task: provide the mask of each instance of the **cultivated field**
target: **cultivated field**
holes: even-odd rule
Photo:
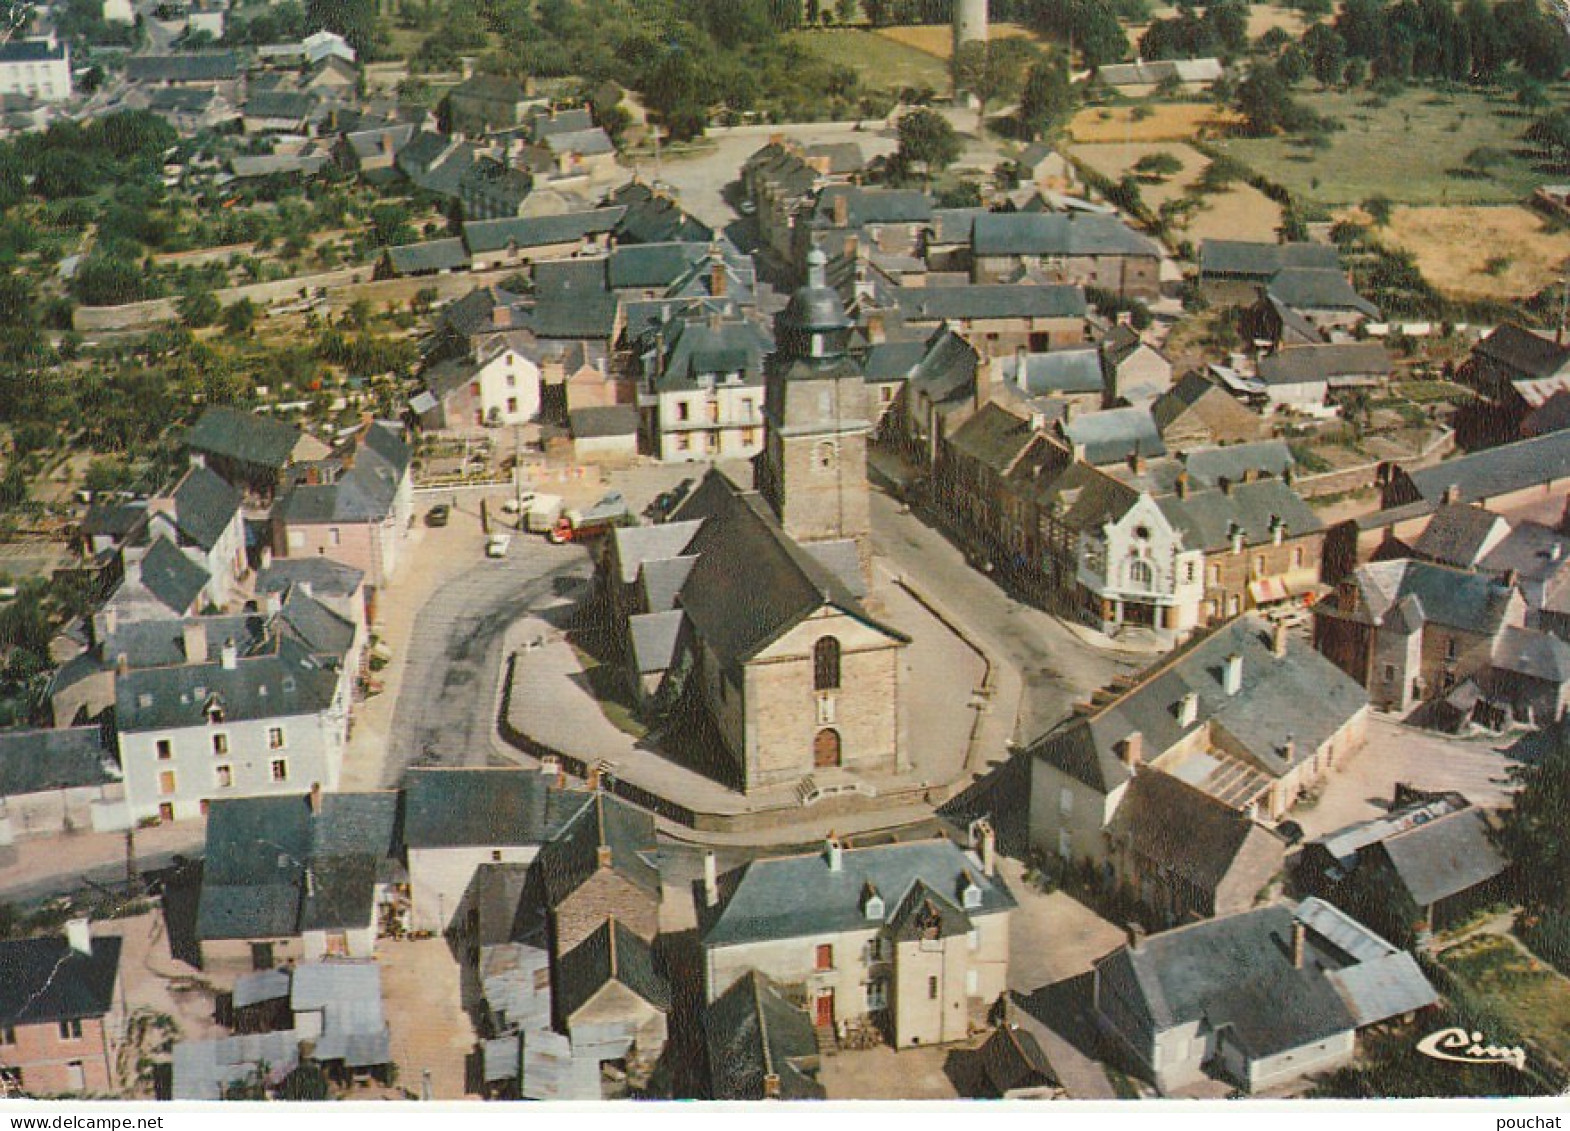
[[[791,41],[829,63],[854,69],[871,88],[895,91],[904,87],[927,87],[940,92],[948,91],[950,83],[949,70],[945,61],[930,54],[871,31],[856,29],[830,29],[795,32],[788,37]]]
[[[1071,120],[1068,131],[1071,140],[1078,143],[1184,141],[1222,132],[1239,119],[1234,115],[1207,103],[1159,103],[1139,106],[1090,107],[1082,110]]]
[[[918,25],[889,27],[878,29],[875,34],[935,57],[946,62],[952,57],[952,27],[947,24],[934,25]],[[1012,37],[1026,38],[1041,43],[1040,37],[1023,26],[1010,23],[992,23],[990,27],[990,38],[994,40]]]
[[[1417,87],[1385,100],[1364,92],[1299,91],[1299,101],[1345,127],[1328,135],[1328,148],[1314,149],[1288,138],[1218,140],[1217,146],[1303,197],[1329,205],[1353,205],[1377,194],[1410,205],[1488,204],[1521,201],[1545,178],[1519,139],[1529,120],[1519,115],[1507,95],[1472,91],[1443,94]],[[1467,154],[1483,147],[1494,151],[1485,174],[1472,173],[1462,167]]]
[[[1190,239],[1223,238],[1274,241],[1281,221],[1280,206],[1253,187],[1237,181],[1223,192],[1201,196],[1202,206],[1181,229]],[[1178,143],[1074,145],[1070,151],[1075,158],[1114,182],[1130,171],[1140,159],[1155,153],[1167,153],[1184,164],[1181,171],[1159,182],[1141,182],[1141,196],[1153,209],[1185,195],[1210,163],[1206,157],[1190,146]]]
[[[1551,229],[1540,214],[1523,206],[1395,208],[1388,226],[1378,234],[1384,243],[1412,252],[1423,274],[1438,290],[1456,297],[1507,300],[1531,296],[1559,278],[1570,255],[1570,232]]]

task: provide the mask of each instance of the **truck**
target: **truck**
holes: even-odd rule
[[[517,515],[518,530],[535,533],[548,533],[554,529],[562,515],[563,499],[559,496],[528,492],[516,500],[508,500],[503,505],[504,512]]]
[[[564,512],[548,536],[550,541],[557,544],[586,541],[605,534],[612,528],[631,524],[634,520],[622,495],[617,492],[612,492],[590,507],[582,510],[570,509]]]

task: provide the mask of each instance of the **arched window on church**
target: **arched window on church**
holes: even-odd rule
[[[813,464],[815,469],[821,471],[829,471],[833,469],[837,456],[837,445],[832,441],[822,441],[815,445],[813,453]]]
[[[841,686],[841,647],[836,637],[828,636],[818,640],[814,647],[814,687],[815,691],[836,690]]]
[[[1153,587],[1153,571],[1151,566],[1146,560],[1135,558],[1130,561],[1128,567],[1129,581],[1131,588],[1148,591]]]

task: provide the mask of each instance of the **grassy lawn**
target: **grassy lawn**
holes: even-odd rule
[[[1297,98],[1305,105],[1345,126],[1330,135],[1328,149],[1309,149],[1288,138],[1226,139],[1216,145],[1288,188],[1293,194],[1329,205],[1351,205],[1380,194],[1397,203],[1418,205],[1516,202],[1526,198],[1546,175],[1535,167],[1520,138],[1528,122],[1503,93],[1467,91],[1444,93],[1415,87],[1383,102],[1364,90],[1350,92],[1300,89]],[[1467,153],[1480,146],[1500,150],[1505,156],[1484,176],[1457,174]]]
[[[790,40],[828,63],[854,69],[869,88],[893,91],[906,87],[927,87],[941,93],[948,90],[950,78],[946,62],[932,55],[870,31],[857,29],[830,29],[790,33]]]
[[[1465,386],[1438,380],[1417,380],[1396,383],[1391,386],[1391,392],[1397,397],[1413,403],[1422,404],[1441,402],[1458,402],[1470,399],[1473,395],[1472,391]]]
[[[1079,143],[1121,143],[1182,141],[1219,133],[1239,121],[1237,115],[1207,102],[1160,103],[1143,102],[1135,104],[1083,108],[1069,123],[1068,132],[1070,139]]]
[[[1539,212],[1524,206],[1397,207],[1380,237],[1386,244],[1412,252],[1421,271],[1440,291],[1465,299],[1474,298],[1508,301],[1533,295],[1558,279],[1563,262],[1570,257],[1570,232],[1551,227]]]
[[[950,24],[910,25],[880,28],[875,34],[925,53],[946,62],[952,57],[953,39],[953,30]],[[994,40],[1013,37],[1024,38],[1040,43],[1046,42],[1028,29],[1016,24],[1003,22],[990,24],[990,37]]]
[[[1169,154],[1184,166],[1178,173],[1157,181],[1141,183],[1141,196],[1152,209],[1187,195],[1211,161],[1197,150],[1181,142],[1111,143],[1073,146],[1070,155],[1113,182],[1132,171],[1140,159],[1156,154]],[[1280,206],[1253,187],[1238,181],[1219,193],[1201,194],[1197,210],[1175,226],[1182,234],[1195,241],[1208,238],[1227,238],[1274,242],[1281,219]]]
[[[1466,984],[1479,1003],[1497,1012],[1503,1022],[1520,1034],[1539,1043],[1552,1056],[1563,1062],[1570,1061],[1570,982],[1542,962],[1522,952],[1509,939],[1484,934],[1443,952],[1440,961]]]

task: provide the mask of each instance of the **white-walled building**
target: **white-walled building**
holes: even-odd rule
[[[69,100],[73,93],[71,62],[69,46],[51,39],[22,39],[0,44],[0,94],[24,95],[45,102],[56,102]]]

